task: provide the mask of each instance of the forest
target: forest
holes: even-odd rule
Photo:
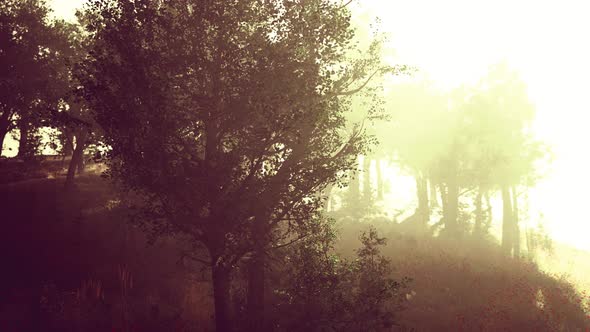
[[[493,62],[477,79],[444,89],[421,66],[394,58],[395,41],[383,27],[387,21],[371,18],[357,0],[80,0],[73,21],[57,16],[54,0],[4,0],[0,4],[0,182],[1,262],[0,331],[144,332],[162,331],[590,331],[590,252],[554,239],[538,206],[554,204],[537,198],[560,156],[536,128],[537,104],[518,68],[507,60]],[[566,225],[575,233],[585,232],[583,215]],[[564,200],[584,192],[556,192]]]

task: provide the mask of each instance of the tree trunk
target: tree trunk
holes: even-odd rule
[[[438,187],[439,187],[440,195],[442,206],[443,220],[446,220],[449,208],[448,210],[448,202],[447,198],[446,185],[445,185],[442,183],[440,183]]]
[[[475,222],[473,234],[477,237],[479,237],[483,235],[482,227],[484,218],[482,204],[483,206],[483,190],[480,185],[478,189],[478,191],[477,195],[475,199]]]
[[[76,171],[82,159],[86,141],[87,131],[85,130],[81,130],[79,135],[77,135],[76,140],[76,146],[72,155],[69,165],[65,183],[66,187],[70,187],[73,185]]]
[[[492,208],[490,195],[490,191],[486,190],[484,194],[485,202],[486,202],[485,221],[484,230],[487,231],[490,229],[493,219],[493,213]]]
[[[217,258],[212,260],[212,269],[213,289],[215,312],[215,318],[216,332],[232,332],[232,327],[230,315],[230,283],[231,277],[229,269],[221,264],[216,264],[218,260]]]
[[[8,127],[2,126],[0,126],[0,158],[3,154],[3,144],[6,136],[8,132]]]
[[[458,220],[458,204],[459,188],[458,184],[454,181],[449,181],[448,185],[447,200],[447,205],[448,211],[446,214],[446,223],[445,228],[451,236],[455,236],[459,233]]]
[[[84,150],[86,144],[85,140],[87,135],[83,134],[82,134],[80,138],[84,140],[83,144],[84,148],[83,147],[81,155],[76,166],[77,170],[77,172],[79,175],[84,173],[85,169]]]
[[[371,183],[370,170],[371,160],[368,156],[364,156],[363,161],[363,200],[366,204],[370,204],[372,201],[372,192]]]
[[[29,158],[29,144],[28,140],[29,136],[29,126],[27,122],[23,119],[21,119],[19,125],[20,136],[19,141],[19,145],[18,149],[17,158],[24,159],[22,160],[27,159],[28,156]]]
[[[438,201],[437,194],[436,183],[431,179],[429,179],[428,182],[429,191],[430,199],[430,203],[431,207],[439,207],[439,203]]]
[[[265,265],[264,252],[256,252],[254,258],[250,261],[249,270],[247,309],[248,323],[249,327],[248,331],[263,331],[265,327],[264,316],[265,278]]]
[[[418,202],[418,208],[416,212],[418,220],[421,225],[426,225],[429,221],[430,211],[429,202],[427,181],[425,177],[421,175],[415,176],[417,194]]]
[[[512,201],[509,188],[505,185],[503,185],[501,191],[502,195],[503,207],[503,214],[502,237],[502,249],[506,255],[510,255],[513,247],[513,218]]]
[[[66,129],[64,134],[65,138],[63,150],[63,154],[66,156],[71,156],[73,152],[74,148],[74,144],[73,143],[74,139],[74,135],[71,129]]]
[[[63,143],[61,166],[63,168],[65,164],[65,160],[68,156],[72,157],[74,147],[73,142],[73,137],[74,137],[73,133],[71,129],[66,127],[66,129],[64,129],[64,135],[65,137]]]
[[[265,326],[264,315],[265,283],[265,250],[267,242],[267,232],[266,223],[269,217],[264,211],[264,207],[260,207],[260,213],[254,220],[251,237],[254,242],[254,249],[253,258],[249,261],[248,273],[247,313],[248,331],[263,331]]]
[[[518,200],[516,186],[512,186],[512,197],[513,201],[512,205],[513,211],[512,219],[513,239],[513,255],[516,259],[520,256],[520,234],[519,223]]]
[[[383,200],[384,192],[382,171],[381,160],[376,160],[376,164],[377,188],[377,196],[378,200]]]
[[[13,112],[8,110],[5,110],[1,112],[0,117],[0,156],[2,156],[3,145],[6,135],[13,129],[11,125],[12,124],[11,119],[12,121]]]

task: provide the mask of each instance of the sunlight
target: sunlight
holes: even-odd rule
[[[414,65],[424,72],[442,89],[447,90],[459,85],[477,81],[486,71],[488,66],[505,59],[517,70],[528,86],[530,98],[538,109],[534,129],[538,136],[552,145],[555,158],[551,174],[531,191],[531,209],[538,212],[530,215],[534,217],[541,212],[545,214],[548,229],[556,239],[581,248],[590,249],[590,243],[583,234],[590,234],[590,220],[586,218],[581,190],[590,186],[590,176],[581,177],[590,166],[590,158],[581,152],[585,150],[584,142],[590,141],[590,133],[584,127],[590,119],[590,101],[585,97],[587,88],[590,84],[590,47],[582,41],[586,32],[590,30],[590,23],[584,15],[589,10],[587,2],[574,0],[541,2],[529,0],[515,2],[504,0],[494,2],[463,0],[440,1],[434,0],[400,1],[382,0],[367,0],[354,3],[355,9],[380,18],[382,30],[391,35],[389,47],[395,52],[394,62]],[[55,16],[73,21],[75,10],[82,5],[83,0],[50,0]],[[395,179],[397,185],[410,182],[391,173],[383,175]],[[14,148],[17,143],[8,139],[6,144]],[[563,192],[576,193],[564,200]]]
[[[379,16],[384,31],[391,33],[390,46],[395,50],[397,63],[408,63],[418,66],[444,90],[466,83],[474,82],[486,72],[488,66],[504,59],[517,69],[529,88],[529,95],[538,110],[534,128],[538,136],[552,145],[555,159],[551,174],[531,192],[531,208],[545,214],[550,234],[558,240],[581,248],[590,249],[590,243],[584,236],[590,233],[590,225],[582,199],[582,190],[590,186],[590,179],[585,171],[590,168],[590,160],[585,153],[585,142],[590,141],[590,134],[584,127],[590,119],[590,102],[586,97],[586,90],[590,83],[590,47],[582,41],[586,32],[590,30],[590,22],[582,15],[588,11],[588,3],[581,1],[497,1],[493,2],[460,0],[446,1],[427,0],[407,1],[362,1],[362,8]],[[565,192],[572,193],[572,197],[562,197]],[[539,213],[531,213],[532,218]]]
[[[0,7],[0,61],[7,69],[0,72],[0,207],[4,226],[0,236],[5,296],[0,301],[0,326],[23,331],[155,330],[218,331],[476,331],[590,331],[590,222],[586,212],[590,160],[587,156],[590,72],[588,0],[497,0],[235,0],[5,0]]]

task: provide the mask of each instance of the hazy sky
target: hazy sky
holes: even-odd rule
[[[402,0],[361,0],[363,6],[380,16],[384,30],[391,33],[391,43],[401,61],[417,65],[444,88],[475,80],[485,73],[488,66],[505,58],[518,71],[529,86],[530,97],[537,107],[536,127],[539,137],[553,145],[556,156],[552,175],[533,191],[533,209],[544,211],[550,232],[556,239],[590,250],[590,240],[586,239],[590,232],[590,220],[586,210],[587,194],[584,189],[590,188],[590,162],[586,146],[590,139],[589,120],[590,102],[587,97],[590,86],[590,45],[587,41],[590,25],[587,15],[590,11],[590,2],[583,0]],[[50,0],[57,16],[73,20],[74,9],[82,4],[82,0]]]
[[[81,7],[81,4],[85,1],[81,0],[48,0],[48,2],[54,11],[54,15],[61,18],[68,20],[75,20],[75,12],[77,8]]]
[[[484,73],[489,65],[504,59],[517,69],[528,85],[530,97],[537,107],[537,119],[535,125],[538,136],[554,146],[555,158],[552,175],[535,189],[532,196],[534,208],[544,212],[551,233],[557,239],[590,250],[590,220],[586,208],[587,201],[585,189],[590,187],[590,162],[587,145],[590,141],[589,119],[590,101],[587,97],[590,86],[590,44],[586,43],[590,29],[590,22],[587,18],[590,8],[590,2],[569,0],[499,0],[494,1],[474,0],[381,0],[364,0],[362,4],[380,16],[384,30],[391,33],[391,43],[401,61],[412,63],[426,71],[442,86],[448,87],[475,80]]]

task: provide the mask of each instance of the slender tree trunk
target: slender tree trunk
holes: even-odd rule
[[[439,187],[440,195],[442,206],[443,218],[445,221],[445,225],[446,223],[447,215],[449,210],[448,205],[446,185],[440,182]]]
[[[513,233],[513,254],[515,258],[520,257],[520,234],[519,221],[518,200],[516,186],[512,186],[512,196],[513,204],[512,202],[513,213],[512,217]]]
[[[71,129],[66,129],[64,135],[65,135],[65,139],[64,143],[63,152],[65,156],[71,156],[73,152],[74,148],[74,143],[73,145],[74,139],[74,135]]]
[[[478,189],[478,191],[477,195],[475,199],[475,221],[474,230],[473,232],[476,237],[480,237],[483,233],[482,229],[484,217],[483,212],[483,190],[480,185]]]
[[[503,207],[503,214],[502,237],[502,249],[506,255],[510,255],[513,247],[513,222],[512,220],[513,216],[512,201],[510,193],[509,187],[503,184],[501,191],[502,195]]]
[[[20,136],[19,141],[19,146],[17,156],[17,158],[23,159],[27,159],[28,156],[29,158],[29,144],[28,140],[29,136],[29,126],[27,122],[23,119],[21,119],[19,125]]]
[[[63,168],[65,164],[65,161],[66,157],[71,156],[73,153],[74,146],[73,141],[73,133],[71,129],[67,127],[64,130],[64,137],[62,154],[61,167]]]
[[[448,213],[449,215],[449,205],[447,197],[448,197],[447,192],[447,186],[443,183],[438,184],[438,188],[440,191],[440,200],[442,204],[442,213],[443,215],[441,221],[438,223],[444,225],[445,229],[448,227],[447,221],[449,218]]]
[[[265,256],[263,251],[255,253],[254,258],[250,261],[249,272],[247,308],[249,331],[263,331],[265,327],[264,313],[265,275]]]
[[[80,157],[76,166],[77,170],[77,172],[79,175],[84,173],[85,169],[84,150],[86,146],[86,138],[87,136],[85,130],[84,133],[80,135],[80,139],[83,140],[82,143],[84,147],[82,150],[81,156]]]
[[[3,154],[3,146],[5,138],[8,132],[8,127],[7,127],[0,125],[0,158]]]
[[[429,179],[428,182],[429,191],[430,199],[430,203],[431,207],[438,207],[439,205],[438,199],[437,196],[437,192],[436,183],[431,179]]]
[[[445,227],[449,234],[453,236],[457,235],[459,231],[458,222],[458,206],[459,186],[454,179],[448,183],[447,201],[447,205],[448,211],[446,215],[447,219],[445,220],[446,224]]]
[[[372,192],[371,179],[370,172],[371,160],[368,156],[364,156],[363,161],[363,199],[365,203],[370,204],[371,201],[372,203]]]
[[[83,159],[83,154],[85,146],[86,141],[87,131],[83,129],[80,133],[76,138],[76,146],[72,155],[69,165],[65,183],[66,187],[70,187],[73,185],[76,172],[76,170],[79,166],[80,160]]]
[[[421,175],[415,176],[418,204],[417,214],[418,220],[421,225],[426,225],[429,221],[430,212],[428,192],[427,181],[425,177]]]
[[[212,270],[213,290],[215,311],[215,318],[216,332],[232,332],[232,327],[230,313],[230,287],[231,275],[229,269],[221,264],[216,264],[219,259],[213,259],[211,268]]]
[[[490,192],[489,190],[485,190],[484,196],[486,204],[485,219],[485,223],[484,230],[487,231],[490,229],[493,219],[493,212],[491,203]]]
[[[263,331],[265,327],[264,313],[265,287],[265,250],[267,242],[267,223],[269,216],[264,213],[264,207],[260,207],[260,214],[255,218],[252,230],[251,238],[255,241],[255,246],[253,256],[249,263],[248,272],[247,314],[248,318],[248,331]]]
[[[10,123],[11,125],[10,119],[12,115],[12,112],[7,111],[9,110],[5,110],[0,112],[0,156],[2,156],[3,144],[6,136],[10,130]]]
[[[376,160],[376,164],[377,188],[377,196],[378,200],[383,200],[384,194],[383,182],[382,169],[381,160]]]

